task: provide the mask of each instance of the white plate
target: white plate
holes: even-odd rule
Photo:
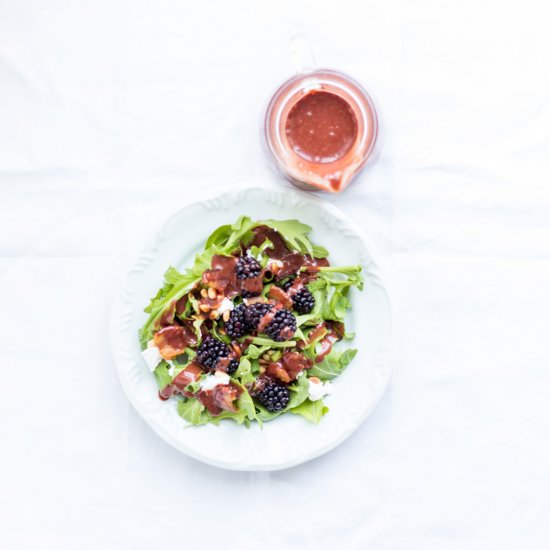
[[[255,187],[241,187],[184,207],[168,219],[151,243],[145,250],[128,276],[125,287],[113,311],[111,337],[115,361],[122,385],[131,403],[152,428],[168,443],[190,456],[212,465],[235,470],[276,470],[293,466],[319,456],[335,447],[351,434],[369,414],[380,398],[388,382],[390,371],[387,359],[391,332],[391,314],[388,294],[380,275],[380,269],[371,244],[341,211],[313,196],[293,190]],[[336,265],[363,264],[365,284],[364,292],[353,291],[351,298],[353,306],[348,315],[347,328],[357,333],[351,344],[359,349],[359,353],[341,376],[334,380],[334,391],[325,401],[330,410],[317,425],[310,424],[299,415],[286,414],[264,425],[263,431],[256,424],[249,429],[224,420],[219,427],[212,425],[189,427],[176,413],[175,399],[164,402],[159,399],[155,379],[141,359],[137,331],[147,318],[143,310],[162,283],[164,271],[171,265],[181,269],[189,266],[211,232],[220,225],[234,222],[243,213],[257,219],[297,219],[313,227],[312,240],[329,249],[331,263]]]

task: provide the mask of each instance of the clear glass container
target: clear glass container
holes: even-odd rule
[[[378,116],[372,99],[359,83],[341,72],[327,69],[314,69],[295,76],[283,83],[276,91],[270,101],[266,111],[264,125],[266,147],[277,168],[293,183],[302,188],[336,193],[345,189],[356,175],[368,162],[374,158],[377,151],[379,128]],[[289,139],[288,125],[289,115],[298,102],[310,94],[320,92],[333,94],[344,100],[355,117],[356,123],[356,130],[352,144],[344,154],[335,159],[329,159],[322,161],[314,161],[306,156],[298,154]]]

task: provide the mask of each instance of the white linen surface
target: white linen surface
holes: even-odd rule
[[[546,549],[550,547],[550,368],[548,332],[550,324],[550,98],[548,13],[544,2],[432,1],[244,2],[0,0],[0,547],[7,549],[148,549],[163,545],[193,549],[240,548],[421,550],[462,549]],[[169,212],[208,187],[251,181],[284,185],[265,159],[259,141],[262,110],[275,85],[293,73],[289,40],[302,33],[310,40],[319,64],[350,72],[376,95],[382,110],[385,141],[380,161],[340,197],[326,197],[363,226],[385,257],[392,284],[395,325],[392,382],[377,409],[358,431],[335,451],[304,465],[276,473],[233,473],[202,465],[163,444],[129,405],[117,380],[108,342],[110,308],[119,282],[147,236]]]

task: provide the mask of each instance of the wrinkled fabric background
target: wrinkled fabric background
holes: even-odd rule
[[[421,550],[462,549],[547,549],[550,545],[550,313],[550,98],[548,13],[544,1],[433,1],[245,2],[0,0],[0,545],[6,549],[148,549],[161,545],[199,549],[240,548]],[[364,227],[385,258],[392,284],[395,325],[393,379],[377,409],[349,440],[328,455],[291,470],[272,473],[236,473],[214,469],[188,458],[163,443],[131,408],[120,387],[111,358],[108,339],[110,308],[120,281],[148,235],[166,215],[204,189],[248,181],[285,185],[265,161],[259,139],[263,107],[275,86],[294,72],[289,40],[306,34],[319,64],[350,72],[374,94],[381,106],[385,139],[381,159],[341,196],[327,198]]]

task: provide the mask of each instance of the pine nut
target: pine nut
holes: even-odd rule
[[[209,298],[211,299],[215,299],[217,295],[215,290],[213,288],[209,288],[207,292]]]
[[[240,358],[242,354],[242,351],[240,346],[237,342],[233,342],[230,346],[234,349],[233,350],[239,359]]]
[[[210,307],[208,304],[201,303],[199,306],[199,309],[203,312],[209,312],[211,308]]]
[[[209,318],[212,320],[214,320],[218,318],[219,317],[219,313],[216,310],[211,312]]]
[[[202,297],[207,297],[208,295],[208,290],[203,288],[200,293]]]
[[[230,311],[225,311],[223,314],[223,319],[225,322],[229,322],[228,321],[230,317]]]

